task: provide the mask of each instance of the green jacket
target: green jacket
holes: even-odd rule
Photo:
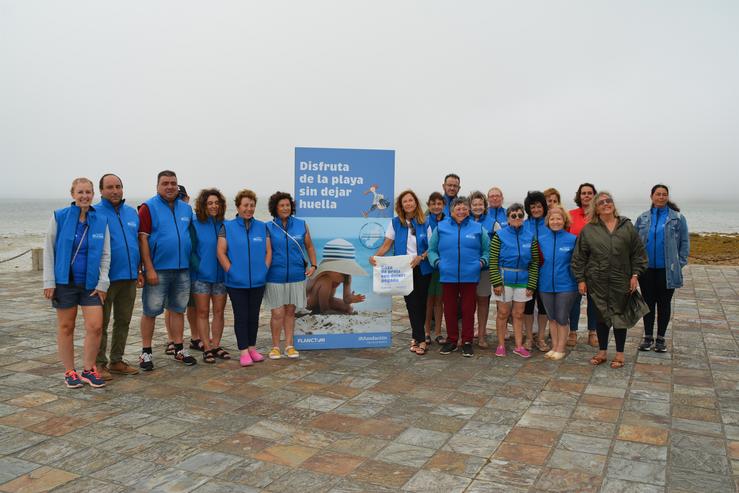
[[[587,224],[580,232],[572,258],[572,270],[577,281],[586,283],[588,292],[599,313],[599,320],[614,328],[629,328],[634,326],[644,314],[649,311],[643,301],[630,299],[629,289],[631,276],[635,274],[639,276],[647,269],[648,261],[645,248],[636,230],[628,218],[620,217],[614,230],[611,234],[603,223]]]

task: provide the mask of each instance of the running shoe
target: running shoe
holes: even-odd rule
[[[449,354],[457,350],[457,343],[455,342],[448,342],[444,344],[440,350],[440,354],[445,355]]]
[[[152,371],[154,368],[152,354],[147,352],[141,352],[139,359],[139,367],[144,371]]]
[[[506,350],[504,345],[499,345],[501,346],[498,346],[495,352],[495,356],[500,357],[505,357],[506,355]]]
[[[74,370],[69,370],[65,372],[64,377],[65,383],[68,388],[79,388],[83,386],[83,382],[82,382],[78,373]]]
[[[184,349],[177,351],[175,356],[175,360],[181,362],[187,366],[191,366],[196,365],[197,361],[194,357],[190,355],[188,351]]]
[[[529,351],[528,351],[525,347],[521,346],[516,348],[513,351],[513,353],[518,355],[524,358],[528,358],[531,356]]]
[[[472,343],[468,342],[467,342],[463,344],[462,349],[462,355],[465,357],[472,357],[474,353],[472,345]]]
[[[91,368],[93,369],[88,370],[84,370],[80,375],[80,380],[85,383],[89,384],[91,387],[96,388],[104,387],[106,385],[105,382],[95,367]]]

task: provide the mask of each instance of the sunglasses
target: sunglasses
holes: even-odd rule
[[[524,214],[523,212],[520,212],[516,213],[511,213],[509,216],[510,219],[522,219],[524,218]]]
[[[613,199],[609,198],[606,198],[599,200],[597,203],[598,206],[601,206],[614,203],[613,202]]]

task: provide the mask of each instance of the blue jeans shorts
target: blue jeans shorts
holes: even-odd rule
[[[102,306],[101,299],[97,296],[89,296],[95,289],[85,289],[85,286],[72,284],[68,285],[56,284],[53,298],[52,299],[52,307],[59,309],[65,309],[80,306]]]
[[[218,282],[213,283],[204,281],[193,280],[191,283],[191,290],[192,294],[213,295],[213,296],[226,295],[227,291],[224,283],[222,282],[218,283]]]
[[[177,313],[183,313],[185,312],[190,294],[190,278],[188,269],[157,270],[159,282],[157,285],[153,285],[145,284],[142,293],[143,314],[147,316],[154,317],[162,314],[165,308]]]

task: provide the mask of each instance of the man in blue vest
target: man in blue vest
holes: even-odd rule
[[[141,318],[142,351],[139,363],[140,368],[145,371],[153,371],[152,342],[156,317],[164,312],[165,308],[171,312],[170,323],[171,336],[175,347],[175,360],[189,366],[196,364],[196,360],[183,347],[184,316],[189,298],[190,290],[189,266],[191,247],[189,228],[192,217],[192,208],[178,198],[179,192],[177,177],[173,171],[166,170],[159,173],[157,179],[157,194],[139,207],[139,244],[144,275],[144,285],[142,293],[143,314]]]
[[[446,217],[450,217],[450,212],[449,207],[451,203],[457,196],[460,190],[460,177],[456,174],[450,173],[445,176],[442,186],[444,193],[444,213]]]
[[[138,374],[139,370],[123,360],[130,323],[135,302],[140,260],[138,240],[139,219],[135,208],[125,204],[122,181],[116,174],[109,173],[102,176],[99,183],[101,201],[94,206],[98,213],[107,216],[110,235],[111,257],[109,276],[111,282],[103,307],[103,325],[99,351],[96,360],[101,377],[105,380],[112,380],[112,373],[126,375]],[[111,340],[110,361],[106,356],[108,328],[112,312],[114,320]]]

